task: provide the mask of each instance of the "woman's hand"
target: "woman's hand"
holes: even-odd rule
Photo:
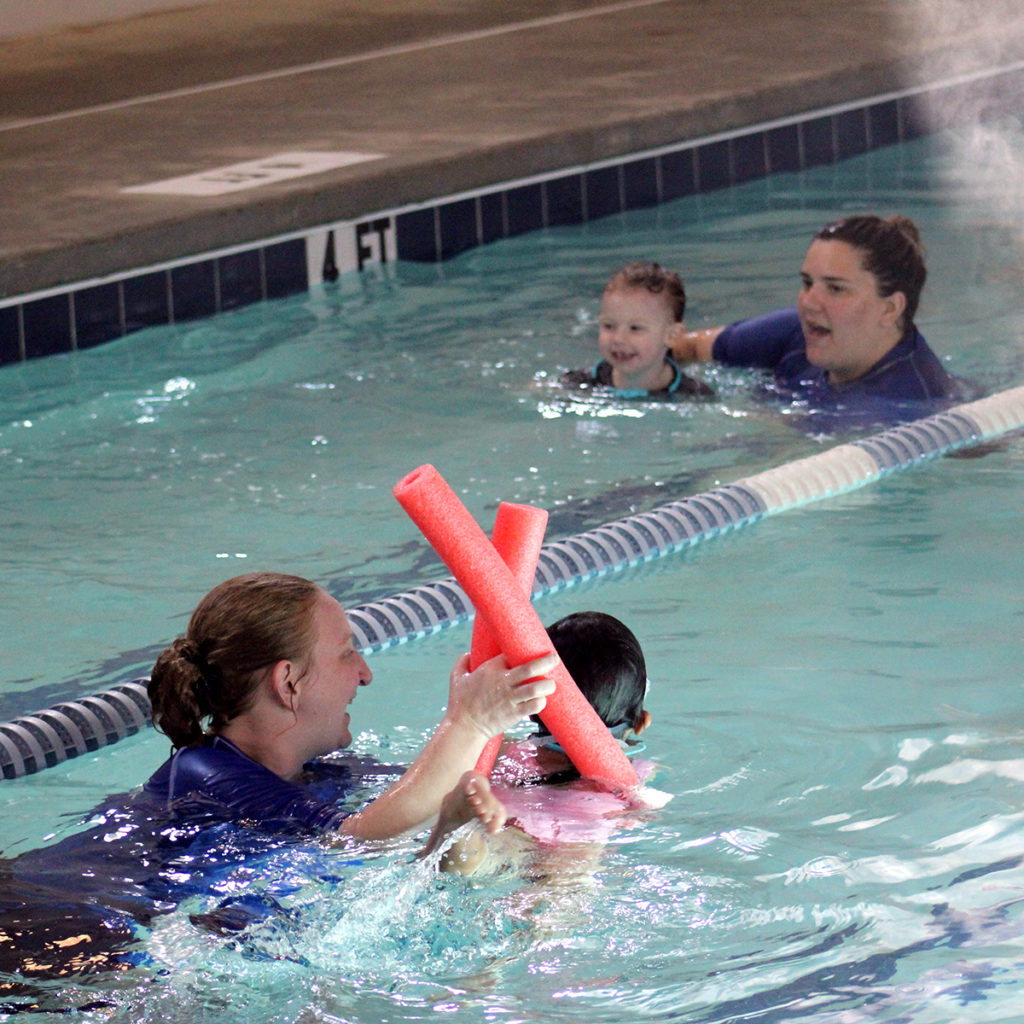
[[[501,655],[468,672],[468,654],[460,658],[451,672],[448,707],[440,724],[402,778],[367,807],[343,821],[340,831],[367,839],[387,838],[421,825],[439,813],[444,798],[467,770],[471,770],[488,739],[544,708],[547,696],[555,691],[555,682],[547,674],[559,663],[554,651],[510,670]],[[484,793],[483,787],[476,779],[463,794]],[[503,809],[490,818],[497,828],[504,816]]]
[[[543,710],[548,696],[555,691],[555,683],[549,674],[559,662],[553,651],[510,670],[502,654],[486,662],[470,673],[468,653],[459,658],[452,671],[449,684],[449,700],[447,716],[470,723],[487,739],[512,727],[522,720]]]
[[[711,361],[714,343],[723,328],[719,326],[695,331],[687,331],[683,323],[673,324],[669,330],[667,340],[672,356],[680,363]]]

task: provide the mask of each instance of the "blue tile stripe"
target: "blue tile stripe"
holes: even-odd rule
[[[983,97],[985,116],[1021,115],[1024,62],[901,93],[895,93],[602,162],[394,210],[213,253],[208,253],[110,278],[0,301],[0,366],[22,360],[88,348],[147,327],[202,318],[259,301],[300,293],[344,273],[391,261],[443,262],[479,245],[552,226],[572,225],[750,181],[778,172],[792,172],[829,164],[960,123],[953,118],[976,120]]]

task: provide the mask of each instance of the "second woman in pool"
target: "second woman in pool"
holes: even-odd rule
[[[963,383],[946,371],[913,322],[927,274],[919,232],[909,217],[858,215],[831,222],[815,235],[802,263],[796,307],[720,327],[694,331],[676,328],[669,344],[680,363],[711,360],[729,365],[762,368],[773,372],[773,388],[779,395],[806,405],[808,410],[885,424],[926,415],[969,396]]]

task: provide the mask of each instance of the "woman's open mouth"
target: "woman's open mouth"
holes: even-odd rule
[[[803,330],[806,338],[818,340],[826,338],[831,335],[831,330],[825,326],[814,322],[805,320],[803,323]]]

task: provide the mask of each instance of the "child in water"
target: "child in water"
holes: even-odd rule
[[[592,370],[574,370],[560,379],[563,386],[581,389],[603,386],[613,389],[616,397],[641,398],[668,401],[712,396],[713,392],[707,385],[684,374],[670,355],[670,338],[675,330],[682,330],[686,301],[685,288],[679,275],[653,262],[632,262],[618,270],[611,278],[604,289],[598,322],[598,347],[601,358]]]
[[[597,849],[610,838],[630,808],[620,796],[586,784],[538,717],[533,718],[539,728],[533,736],[506,746],[493,774],[494,784],[475,772],[450,794],[424,853],[436,850],[455,827],[475,818],[480,826],[455,841],[441,857],[441,870],[469,875],[523,861],[539,852],[569,843],[580,861],[581,843]],[[651,715],[643,706],[648,683],[644,656],[635,635],[619,620],[603,613],[590,611],[571,614],[547,628],[550,639],[574,681],[629,757],[646,749],[638,737],[651,723]],[[648,762],[636,762],[637,773],[642,782],[653,766]]]

